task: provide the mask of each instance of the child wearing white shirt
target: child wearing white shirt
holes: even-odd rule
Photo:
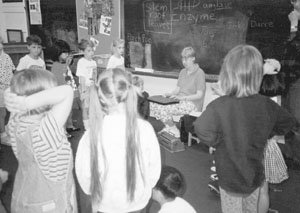
[[[123,58],[124,50],[124,43],[125,43],[123,39],[117,39],[113,41],[111,48],[112,53],[111,57],[110,57],[107,65],[107,69],[117,68],[121,68],[121,69],[125,70],[124,63],[124,56]]]
[[[94,50],[93,48],[94,46],[93,42],[83,39],[82,39],[79,45],[79,49],[84,53],[84,57],[78,60],[76,75],[79,77],[79,90],[82,107],[82,112],[83,124],[85,129],[88,129],[88,117],[89,95],[89,87],[93,84],[96,73],[97,65],[96,61],[93,60]]]
[[[42,42],[39,36],[35,35],[30,35],[26,40],[27,42],[29,53],[20,59],[19,63],[16,69],[16,71],[20,71],[24,69],[46,69],[46,66],[44,60],[40,57],[42,50],[42,45],[41,47]]]

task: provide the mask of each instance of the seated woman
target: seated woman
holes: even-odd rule
[[[179,75],[176,88],[170,93],[166,93],[165,96],[172,98],[178,99],[180,101],[178,104],[166,105],[162,105],[150,102],[150,112],[155,118],[160,120],[164,123],[166,127],[162,131],[170,132],[176,137],[180,137],[179,131],[175,125],[172,116],[183,116],[184,114],[188,114],[193,111],[202,111],[206,87],[205,80],[205,75],[203,70],[195,63],[196,55],[195,50],[191,47],[185,47],[181,52],[184,69],[182,69]]]

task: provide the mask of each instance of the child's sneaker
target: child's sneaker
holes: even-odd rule
[[[213,166],[211,168],[210,166],[210,170],[213,172],[216,172],[216,168],[217,167]]]
[[[221,195],[220,194],[219,188],[218,181],[212,181],[208,184],[208,188],[212,191],[216,193],[217,195]]]
[[[211,180],[213,181],[217,181],[218,179],[218,178],[217,174],[212,174],[210,177]]]

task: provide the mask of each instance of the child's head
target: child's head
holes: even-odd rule
[[[185,181],[183,176],[181,172],[175,168],[170,166],[163,166],[162,168],[160,177],[156,185],[153,190],[152,198],[157,201],[161,201],[159,200],[163,199],[166,201],[171,201],[175,199],[178,196],[182,194],[185,187]]]
[[[79,44],[79,49],[84,53],[84,57],[89,60],[91,60],[93,58],[94,52],[94,43],[92,41],[84,39],[82,39]]]
[[[260,87],[263,76],[263,59],[261,54],[254,46],[246,45],[238,45],[229,51],[227,55],[225,56],[223,64],[221,68],[220,79],[221,87],[225,94],[227,95],[239,97],[244,97],[256,94],[259,92]]]
[[[117,39],[113,40],[111,48],[112,54],[119,56],[123,55],[124,53],[124,45],[125,41],[122,39]]]
[[[291,0],[291,4],[293,5],[294,9],[299,10],[300,10],[300,0]]]
[[[54,45],[55,50],[55,54],[53,58],[54,61],[63,62],[65,62],[68,56],[69,56],[70,48],[69,44],[66,41],[62,40],[57,40]]]
[[[185,68],[191,68],[192,66],[195,62],[196,57],[196,53],[192,47],[186,47],[182,50],[181,54],[182,58],[182,62]]]
[[[29,54],[34,58],[38,58],[41,53],[42,49],[42,42],[40,37],[36,35],[31,35],[26,38],[27,44],[29,50]]]
[[[45,70],[30,69],[26,69],[16,73],[12,79],[10,85],[11,92],[12,92],[20,96],[28,96],[47,89],[57,86],[57,81],[54,75],[50,72]],[[44,107],[39,109],[33,110],[29,113],[34,114],[38,114],[45,111],[49,109],[49,107]]]
[[[110,70],[106,71],[99,76],[98,84],[99,88],[99,97],[101,101],[104,105],[106,107],[114,107],[114,105],[127,102],[127,101],[133,97],[129,97],[136,94],[131,94],[130,90],[131,91],[135,91],[132,87],[132,78],[130,74],[118,68],[117,68]],[[136,107],[136,104],[131,105]]]
[[[137,87],[142,91],[144,90],[144,83],[143,79],[138,76],[134,76],[132,79],[132,84]]]

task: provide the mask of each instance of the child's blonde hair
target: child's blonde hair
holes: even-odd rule
[[[144,80],[138,76],[134,76],[132,79],[132,81],[133,85],[137,87],[142,88],[144,84]]]
[[[194,49],[192,48],[194,47],[186,47],[182,50],[181,55],[182,57],[186,58],[190,58],[194,57],[194,61],[195,61],[196,55],[196,53]]]
[[[124,44],[126,42],[122,39],[119,38],[114,40],[113,41],[111,45],[111,53],[114,54],[115,50],[115,48],[119,46],[120,44]]]
[[[138,168],[142,168],[140,148],[139,145],[139,135],[137,123],[138,114],[137,107],[137,94],[132,84],[132,79],[130,74],[118,68],[105,71],[101,73],[96,84],[90,88],[90,106],[89,110],[90,124],[91,152],[91,172],[92,176],[91,183],[91,194],[93,203],[97,203],[101,201],[102,197],[102,188],[100,180],[101,175],[105,180],[106,173],[99,175],[98,164],[99,166],[98,157],[98,150],[101,150],[101,153],[104,159],[104,165],[106,165],[106,154],[103,149],[101,141],[99,143],[102,133],[102,123],[104,114],[108,114],[121,103],[124,103],[126,116],[126,171],[128,200],[132,201],[134,198],[134,194],[136,186],[136,177]],[[109,168],[104,168],[105,172]],[[142,178],[144,174],[141,172]]]
[[[261,54],[254,46],[246,45],[238,45],[229,51],[227,55],[225,56],[223,64],[221,68],[220,79],[221,87],[225,94],[227,95],[239,97],[244,97],[258,93],[260,88],[261,83],[263,76],[263,59]]]
[[[78,48],[83,51],[88,47],[94,48],[93,47],[95,46],[93,42],[89,40],[83,39],[81,39],[80,44],[79,42]]]
[[[57,86],[57,81],[54,75],[48,71],[40,69],[26,69],[20,71],[16,73],[12,79],[10,85],[10,91],[20,96],[28,96],[53,87]],[[32,110],[28,113],[33,114],[38,114],[43,112],[49,110],[49,107],[40,107],[42,108]]]

